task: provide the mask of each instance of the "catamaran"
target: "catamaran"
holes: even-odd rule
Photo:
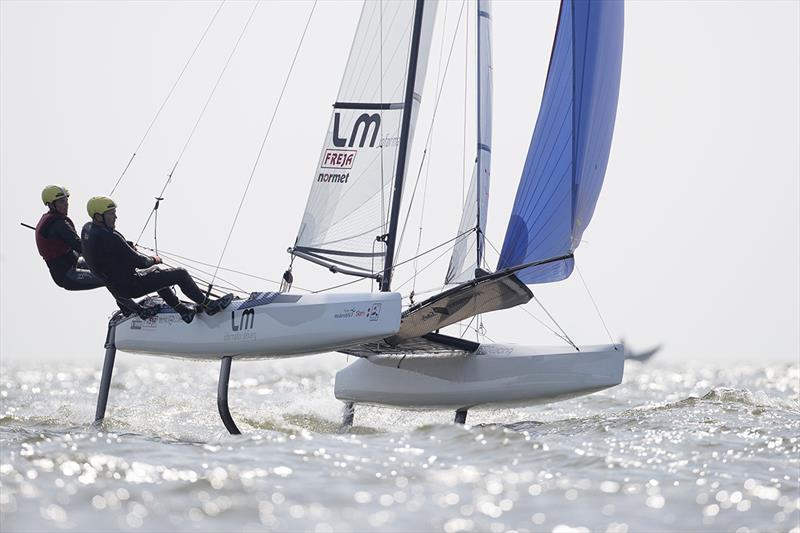
[[[191,359],[221,360],[217,407],[229,432],[239,433],[228,407],[227,390],[232,360],[290,357],[333,351],[356,356],[356,360],[336,374],[334,393],[345,405],[344,425],[352,424],[355,404],[373,404],[403,408],[443,408],[455,411],[455,422],[465,423],[468,409],[488,405],[524,405],[556,401],[590,393],[621,383],[625,349],[619,344],[550,347],[478,342],[443,333],[442,329],[479,315],[523,305],[534,297],[528,285],[564,280],[574,271],[574,253],[592,217],[605,175],[613,134],[620,83],[624,10],[622,1],[562,0],[541,104],[498,262],[492,272],[486,262],[485,251],[492,150],[492,10],[490,0],[476,0],[476,126],[475,163],[441,292],[404,308],[404,296],[391,290],[396,266],[404,182],[424,87],[437,7],[433,0],[365,1],[296,238],[289,250],[291,257],[317,264],[337,274],[375,280],[380,292],[302,294],[290,292],[257,292],[234,301],[223,314],[201,317],[187,325],[166,306],[150,319],[116,316],[109,324],[96,420],[104,419],[116,350]]]

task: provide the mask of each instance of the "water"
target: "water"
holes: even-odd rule
[[[100,364],[5,362],[1,368],[2,417],[0,421],[0,506],[3,531],[82,530],[352,531],[655,531],[659,530],[800,531],[800,366],[713,366],[628,363],[623,385],[591,396],[536,408],[470,411],[467,428],[451,425],[452,413],[399,411],[360,406],[352,432],[338,433],[342,405],[332,397],[334,366],[323,358],[299,359],[292,363],[233,363],[230,405],[244,436],[225,435],[215,409],[217,365],[119,355],[105,424],[92,428]]]

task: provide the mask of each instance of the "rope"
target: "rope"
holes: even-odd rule
[[[470,230],[459,235],[451,239],[433,247],[415,256],[395,264],[393,268],[404,265],[437,249],[466,235],[475,229],[470,229]],[[341,284],[314,291],[311,291],[314,293],[323,292],[337,288],[350,285],[371,278],[359,278],[359,279]],[[453,247],[451,246],[450,248],[435,258],[428,266],[432,264]],[[399,286],[401,287],[410,281],[410,279]],[[385,272],[389,269],[384,269],[381,273]]]
[[[577,347],[569,338],[566,334],[563,335],[558,332],[536,316],[523,306],[516,307],[527,314],[541,325],[565,342],[571,345],[577,349]],[[484,235],[485,242],[489,244],[490,248],[500,257],[500,253],[490,240]],[[537,300],[535,301],[544,309],[543,305]],[[561,329],[557,322],[556,323],[548,313],[551,319]]]
[[[445,255],[453,249],[457,245],[455,243],[450,246],[421,269],[417,272],[420,273],[423,272],[434,264]],[[417,273],[415,275],[405,281],[401,284],[394,289],[398,290],[407,284],[411,281],[416,278]]]
[[[181,261],[174,258],[170,258],[168,255],[164,255],[173,262],[183,266],[187,267],[187,270],[192,269],[206,275],[210,275],[210,273]],[[230,281],[226,280],[220,278],[222,282],[229,284],[237,291],[244,294],[249,294],[249,292],[239,287]],[[191,274],[194,280],[200,281],[204,284],[209,284],[208,280],[192,274]],[[169,263],[163,262],[162,259],[162,263],[167,266],[173,266]],[[219,285],[218,288],[230,288]]]
[[[467,126],[467,100],[469,53],[469,10],[467,16],[465,35],[465,62],[464,91],[463,131],[462,150],[462,194],[461,205],[464,204],[466,197],[466,148]]]
[[[583,285],[586,290],[602,324],[611,342],[614,346],[616,351],[617,348],[615,341],[609,330],[596,302],[592,295],[584,278],[576,263],[575,268],[583,284]]]
[[[279,285],[281,284],[281,282],[249,273],[229,268],[222,268],[221,266],[220,270],[233,273]],[[213,268],[215,265],[197,260],[171,252],[161,251],[161,254],[169,258],[169,257],[182,259],[186,261],[204,266]],[[155,249],[141,245],[137,247],[155,252]],[[312,290],[294,285],[292,287],[308,292]]]
[[[444,82],[439,89],[436,99],[430,125],[424,146],[425,146],[414,186],[404,222],[400,235],[398,250],[401,248],[403,240],[408,224],[410,210],[413,204],[419,182],[427,155],[427,151],[430,143],[433,131],[433,127],[438,110],[441,97],[444,87]],[[458,30],[463,13],[465,0],[462,5],[456,25],[456,31],[453,37],[444,71],[443,78],[446,78]]]
[[[422,206],[420,211],[418,233],[418,239],[415,253],[418,254],[420,250],[423,231],[424,216],[425,212],[431,158],[429,156],[425,167],[425,179],[422,194]],[[447,21],[448,3],[445,3],[445,9],[442,26],[443,29],[441,38],[437,71],[437,76],[435,93],[438,94],[442,76],[442,65],[443,53],[445,46],[445,30]],[[416,288],[416,283],[418,272],[418,264],[415,260],[413,264],[414,270],[414,275],[410,298],[413,305],[413,295]],[[433,139],[431,139],[430,146],[426,147],[423,153],[423,158],[425,158],[429,148],[432,153],[432,145]],[[433,123],[430,128],[433,129]]]
[[[261,0],[258,0],[251,11],[222,69],[219,74],[213,87],[188,137],[181,150],[177,159],[169,173],[161,190],[157,197],[163,198],[165,190],[171,182],[173,175],[176,170],[212,99],[220,83],[222,78],[228,67],[250,23]],[[136,241],[137,245],[141,238],[153,215],[157,208],[155,205],[149,215]]]
[[[125,175],[134,159],[164,108],[167,102],[170,98],[200,46],[201,45],[223,6],[227,0],[223,0],[220,4],[204,31],[200,39],[187,60],[180,73],[170,89],[167,95],[161,104],[128,162],[123,171],[117,180],[109,195],[113,195],[116,189]]]
[[[255,161],[242,196],[229,232],[227,237],[212,279],[212,284],[216,277],[225,254],[251,184],[257,167],[276,116],[286,88],[290,78],[314,12],[317,4],[317,0],[315,0],[310,12],[290,66],[289,70],[285,79],[274,110],[269,122]]]
[[[544,327],[561,339],[565,342],[570,343],[568,339],[559,333],[524,307],[519,305],[518,308],[526,313]]]
[[[533,294],[533,298],[542,309],[547,315],[554,324],[556,325],[563,335],[563,338],[570,344],[578,351],[581,351],[578,347],[571,339],[560,325],[538,299]]]

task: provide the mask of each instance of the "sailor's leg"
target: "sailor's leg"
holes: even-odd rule
[[[353,402],[345,402],[343,407],[342,418],[342,425],[341,429],[346,430],[352,427],[354,420],[355,406]]]
[[[454,423],[461,424],[465,424],[466,419],[467,415],[467,409],[460,409],[456,411],[455,416]]]
[[[241,433],[234,421],[231,415],[228,404],[228,384],[230,376],[232,356],[226,356],[222,358],[218,387],[217,402],[219,413],[224,424],[229,433],[237,435]]]
[[[106,284],[90,271],[91,270],[73,267],[68,270],[60,281],[59,285],[63,288],[70,291],[75,291],[90,290],[102,287]]]
[[[115,325],[110,323],[108,329],[105,346],[106,350],[101,379],[96,410],[95,423],[98,423],[104,419],[107,403],[113,369],[115,361],[116,350],[115,343]]]

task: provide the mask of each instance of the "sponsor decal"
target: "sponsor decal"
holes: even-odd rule
[[[349,139],[340,137],[340,112],[335,112],[332,140],[333,144],[338,148],[353,147],[358,139],[358,147],[364,147],[369,137],[369,147],[374,147],[380,130],[381,122],[380,114],[376,113],[371,114],[367,113],[361,114],[356,120],[353,126]],[[361,133],[360,140],[357,136]]]
[[[251,341],[256,340],[257,337],[255,331],[245,331],[243,332],[231,333],[224,335],[224,342],[239,341]]]
[[[384,148],[394,146],[398,146],[400,141],[400,137],[398,136],[391,137],[387,135],[381,138],[380,142],[380,146]]]
[[[326,149],[324,153],[321,168],[336,169],[352,169],[357,150],[344,150]]]
[[[185,324],[181,318],[177,313],[168,313],[164,314],[158,314],[158,323],[166,325],[181,324]]]
[[[152,317],[145,320],[143,320],[140,318],[132,318],[130,328],[132,330],[153,330],[157,328],[158,322],[157,317]]]
[[[238,324],[236,318],[236,312],[234,311],[231,312],[231,328],[234,332],[242,330],[251,329],[254,327],[255,314],[255,310],[251,308],[246,310],[242,312]]]
[[[319,182],[343,183],[347,183],[349,177],[349,173],[345,173],[341,174],[337,173],[319,173],[317,180]]]
[[[366,317],[371,321],[376,321],[379,319],[381,306],[383,304],[377,303],[365,309],[347,308],[337,313],[334,313],[334,319],[340,319],[361,318]]]
[[[376,321],[379,319],[381,307],[382,304],[378,303],[372,305],[368,310],[367,314],[369,321]]]

